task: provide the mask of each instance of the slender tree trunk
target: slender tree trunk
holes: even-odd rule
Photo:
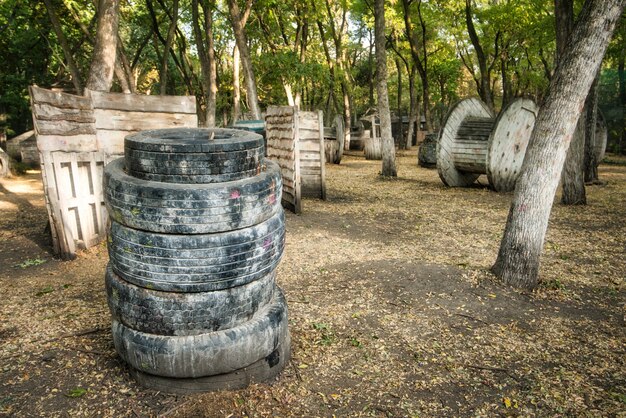
[[[368,65],[369,97],[368,95],[369,101],[369,107],[373,108],[375,104],[374,93],[375,88],[374,75],[374,52],[373,54],[374,46],[373,35],[371,30],[369,30],[369,46],[368,61]]]
[[[382,175],[386,176],[397,177],[397,171],[395,161],[395,150],[394,141],[392,136],[390,110],[389,104],[387,84],[387,65],[385,27],[384,0],[375,0],[374,10],[375,22],[375,40],[376,52],[377,74],[377,88],[378,110],[380,120],[382,147]]]
[[[589,89],[598,70],[617,21],[624,8],[625,0],[586,1],[581,14],[580,20],[553,76],[545,102],[539,111],[516,187],[497,259],[491,270],[507,284],[524,289],[532,289],[537,286],[540,260],[552,205],[565,158]]]
[[[617,148],[617,153],[623,154],[626,149],[624,148],[624,144],[626,141],[626,64],[626,46],[626,42],[623,42],[618,61],[617,66],[617,70],[619,81],[619,93],[620,101],[622,105],[622,127],[621,131],[619,135],[619,145]]]
[[[428,65],[427,44],[425,40],[426,26],[421,14],[421,6],[422,0],[418,0],[418,14],[422,31],[422,40],[421,47],[419,49],[410,18],[410,6],[413,0],[402,0],[404,15],[405,30],[414,63],[420,76],[422,87],[422,104],[425,121],[425,128],[428,132],[432,129],[432,125],[430,107],[430,93],[428,73]]]
[[[483,49],[479,38],[474,26],[471,9],[471,0],[466,0],[466,6],[465,11],[466,23],[470,39],[476,53],[478,63],[480,72],[480,84],[479,93],[482,99],[492,111],[495,109],[487,61],[487,57]]]
[[[586,111],[585,130],[584,161],[584,169],[585,177],[584,179],[586,183],[593,183],[598,182],[598,169],[597,171],[598,162],[596,159],[596,130],[598,106],[598,90],[600,73],[598,73],[595,78],[586,100],[585,107]]]
[[[173,43],[176,28],[177,24],[178,14],[178,0],[173,0],[173,11],[171,20],[167,35],[162,58],[160,77],[160,95],[167,95],[168,69],[169,53]]]
[[[412,66],[410,71],[408,71],[409,83],[409,95],[410,99],[409,114],[409,122],[407,132],[406,142],[409,148],[413,143],[413,138],[417,124],[417,98],[415,86],[415,68],[416,67]]]
[[[217,95],[218,88],[217,75],[217,61],[215,55],[215,45],[213,33],[213,25],[212,8],[207,1],[202,1],[205,21],[205,28],[207,40],[207,53],[209,65],[209,92],[207,100],[207,126],[212,127],[216,126]]]
[[[241,113],[240,105],[241,101],[240,74],[240,56],[238,47],[235,44],[233,51],[233,111],[232,120],[233,124],[238,121]]]
[[[584,112],[580,113],[582,121],[577,124],[577,128],[567,153],[562,174],[562,178],[563,192],[561,202],[567,205],[571,205],[586,204],[586,194],[584,180],[584,159],[585,133]],[[562,57],[570,41],[570,37],[574,28],[574,9],[573,0],[555,0],[555,16],[557,52],[556,57],[557,67],[560,65]]]
[[[406,139],[404,136],[402,118],[402,66],[399,57],[396,57],[395,62],[397,73],[397,114],[399,126],[398,129],[398,139],[399,149],[403,150],[407,149],[407,144]]]
[[[249,107],[255,119],[262,119],[262,115],[258,100],[257,87],[247,42],[247,38],[244,29],[244,24],[242,24],[242,18],[239,7],[236,0],[228,0],[228,4],[229,12],[237,46],[238,47],[246,81],[246,93]]]
[[[204,14],[204,31],[201,29],[199,11],[199,5],[198,0],[192,0],[192,21],[201,69],[201,82],[203,89],[204,106],[203,125],[207,127],[215,127],[216,98],[216,82],[215,59],[213,47],[212,16],[212,12],[208,5],[208,1],[203,0],[202,6]],[[206,42],[203,34],[206,34]]]
[[[83,85],[81,76],[76,63],[74,60],[71,49],[63,32],[61,24],[54,10],[51,0],[44,0],[44,3],[48,12],[52,26],[58,41],[63,51],[72,80],[71,79],[77,94],[81,94],[83,91]]]

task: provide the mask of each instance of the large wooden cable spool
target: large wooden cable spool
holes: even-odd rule
[[[474,183],[481,174],[486,174],[493,189],[497,191],[510,191],[514,189],[537,113],[537,107],[533,101],[528,99],[517,99],[510,103],[496,118],[486,104],[476,98],[470,98],[458,102],[447,115],[437,146],[437,164],[440,177],[445,184],[452,187],[466,187]]]

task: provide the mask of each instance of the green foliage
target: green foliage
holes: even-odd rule
[[[309,2],[294,0],[258,0],[254,3],[245,27],[262,107],[286,103],[285,86],[302,97],[301,108],[331,111],[324,117],[330,121],[343,107],[342,80],[357,118],[375,105],[373,41],[373,2],[364,0],[313,0]],[[472,2],[471,16],[489,67],[489,76],[498,107],[513,96],[529,96],[541,100],[547,88],[550,75],[554,69],[554,3],[540,0],[499,1],[477,0]],[[51,27],[47,9],[42,2],[6,0],[0,3],[0,46],[4,58],[0,63],[0,114],[6,114],[9,137],[31,127],[27,85],[31,84],[73,90],[64,54]],[[423,64],[430,92],[428,106],[436,126],[452,103],[463,96],[476,95],[478,71],[476,51],[470,41],[465,18],[465,0],[411,0],[408,19]],[[170,22],[171,2],[158,0],[121,2],[119,35],[139,93],[156,94],[160,89],[160,72],[163,44]],[[203,87],[192,21],[191,0],[181,0],[177,32],[168,63],[168,94],[195,94],[203,105]],[[422,106],[423,87],[408,43],[404,15],[403,0],[389,2],[386,12],[390,102],[397,108],[397,71],[394,59],[401,57],[402,96],[401,107],[404,114],[409,112],[409,76],[413,74],[417,97]],[[75,0],[51,0],[82,77],[87,78],[96,28],[94,3]],[[233,100],[233,35],[225,0],[199,0],[212,15],[218,83],[217,115],[230,114]],[[600,96],[612,136],[623,135],[623,118],[616,69],[624,54],[625,25],[621,25],[608,52],[602,83]],[[204,7],[200,7],[201,27],[204,23]],[[245,8],[245,2],[240,0],[240,9]]]

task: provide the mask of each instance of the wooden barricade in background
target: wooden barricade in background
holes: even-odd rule
[[[102,172],[105,164],[123,154],[123,140],[127,134],[141,130],[175,127],[197,127],[197,117],[195,111],[195,98],[191,96],[145,96],[87,91],[85,96],[78,96],[31,86],[30,91],[33,121],[41,163],[44,189],[52,236],[54,252],[64,259],[73,259],[77,248],[88,248],[100,242],[106,234],[107,213],[104,206],[102,188]]]
[[[301,201],[302,195],[326,199],[325,180],[325,165],[323,130],[323,117],[322,112],[305,112],[291,106],[271,106],[267,109],[266,120],[267,154],[268,158],[278,163],[281,168],[283,180],[283,206],[295,213],[301,213]]]

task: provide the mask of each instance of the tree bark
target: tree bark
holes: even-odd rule
[[[598,182],[598,171],[597,169],[598,163],[595,150],[596,146],[596,130],[598,106],[598,90],[600,73],[598,73],[595,78],[585,103],[586,114],[585,121],[585,134],[584,157],[584,163],[585,183],[593,183]]]
[[[384,176],[397,177],[397,171],[395,161],[395,149],[391,127],[391,122],[387,84],[387,65],[385,27],[384,0],[375,0],[374,12],[375,22],[375,39],[377,72],[376,76],[377,84],[377,88],[378,110],[381,130],[382,152],[382,170],[381,174]]]
[[[584,182],[584,158],[585,136],[585,125],[584,120],[576,125],[577,127],[565,159],[562,177],[563,192],[561,202],[567,205],[573,205],[586,204],[586,194]],[[569,42],[574,26],[574,7],[573,0],[555,0],[555,14],[556,44],[557,48],[556,61],[558,68]],[[583,117],[585,112],[580,112]]]
[[[545,102],[539,111],[516,187],[497,259],[492,269],[496,276],[511,286],[529,290],[537,287],[540,259],[552,204],[565,158],[589,89],[598,70],[617,21],[624,8],[625,0],[588,1],[584,6],[577,26],[553,76]]]
[[[471,0],[466,0],[465,15],[468,32],[470,39],[476,53],[478,63],[480,72],[480,82],[479,93],[481,98],[490,109],[494,111],[494,103],[490,80],[490,76],[487,64],[487,59],[474,26],[471,9]]]
[[[52,26],[58,41],[63,51],[72,80],[71,79],[77,94],[81,94],[83,91],[83,85],[81,76],[76,63],[74,60],[73,55],[66,38],[63,32],[61,24],[55,12],[51,0],[44,0],[44,3],[48,12]]]
[[[398,137],[399,149],[403,150],[407,149],[407,144],[406,139],[404,136],[402,118],[402,66],[399,57],[396,57],[395,62],[397,73],[397,114],[399,126],[398,129]]]
[[[192,0],[192,20],[201,69],[201,83],[203,88],[204,108],[203,126],[208,127],[215,127],[216,97],[217,88],[216,79],[216,66],[213,42],[212,11],[209,7],[208,1],[202,0],[202,7],[204,15],[204,32],[201,28],[199,13],[199,4],[198,0]],[[204,37],[203,32],[206,36],[206,42]]]
[[[402,0],[404,15],[404,20],[406,36],[409,44],[413,61],[421,78],[422,86],[422,104],[425,121],[425,128],[428,132],[432,129],[432,125],[430,107],[430,93],[428,73],[428,61],[427,46],[425,36],[426,30],[426,26],[421,13],[421,6],[422,0],[418,0],[418,15],[422,32],[421,50],[417,43],[410,19],[410,5],[413,0]]]
[[[246,83],[246,91],[249,107],[255,119],[262,119],[261,109],[259,105],[256,82],[249,51],[246,34],[244,30],[245,14],[242,16],[236,0],[228,0],[228,5],[231,23],[233,27],[236,43],[239,50],[241,61],[243,67]]]
[[[85,88],[98,91],[110,91],[112,85],[117,55],[118,30],[119,14],[119,0],[100,0],[98,8],[98,19],[96,35],[96,40],[87,83]]]
[[[172,47],[173,42],[177,23],[178,15],[178,0],[173,0],[173,11],[169,27],[162,57],[161,69],[160,74],[160,95],[167,95],[168,70],[169,52]]]

